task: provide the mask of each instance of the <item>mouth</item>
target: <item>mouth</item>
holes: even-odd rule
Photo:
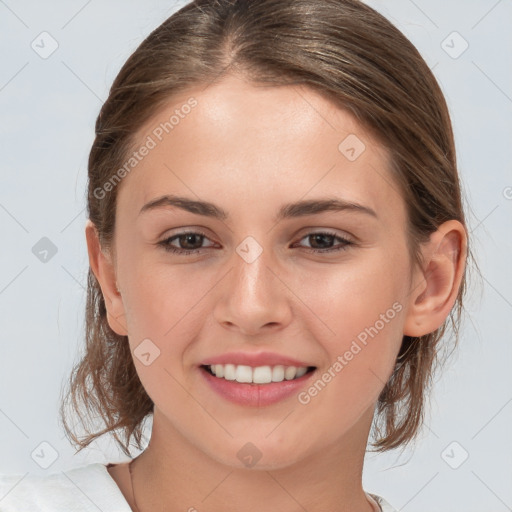
[[[200,367],[212,376],[220,380],[229,381],[233,381],[242,384],[262,385],[276,383],[280,383],[286,381],[294,381],[302,378],[313,372],[317,368],[314,366],[303,366],[299,367],[295,366],[275,365],[271,366],[267,365],[254,367],[246,365],[224,364],[214,364],[210,365],[201,365]]]

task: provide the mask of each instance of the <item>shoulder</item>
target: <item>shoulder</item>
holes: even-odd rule
[[[24,510],[35,512],[67,512],[71,510],[78,512],[101,511],[106,512],[132,512],[116,483],[109,474],[105,465],[101,463],[93,463],[68,470],[42,475],[32,474],[28,472],[24,474],[0,474],[0,512],[18,512]]]
[[[378,504],[380,507],[382,512],[399,512],[393,507],[383,498],[382,497],[372,493],[368,493]]]

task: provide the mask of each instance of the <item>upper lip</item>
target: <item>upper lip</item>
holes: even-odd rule
[[[221,355],[209,358],[203,361],[200,365],[226,364],[245,365],[254,367],[263,366],[273,366],[277,365],[301,367],[308,367],[313,365],[295,359],[287,356],[269,352],[260,352],[256,353],[244,352],[229,352]]]

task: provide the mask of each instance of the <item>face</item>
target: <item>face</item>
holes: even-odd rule
[[[110,326],[120,334],[127,334],[141,382],[155,404],[155,420],[170,432],[177,432],[208,456],[231,466],[243,466],[239,450],[250,441],[261,456],[261,467],[284,467],[342,441],[371,411],[394,366],[403,335],[406,312],[412,288],[406,238],[406,207],[389,170],[388,153],[346,112],[336,107],[326,98],[308,88],[257,86],[232,76],[205,89],[197,88],[174,98],[138,134],[140,158],[119,185],[115,237],[115,272],[120,294],[120,309]],[[252,385],[211,375],[202,365],[216,358],[253,367],[271,366],[258,372],[263,379],[280,374],[279,363],[315,368],[301,377],[279,383]],[[178,204],[167,200],[145,207],[163,196],[186,199]]]

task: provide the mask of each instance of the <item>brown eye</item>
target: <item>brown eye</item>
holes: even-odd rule
[[[316,233],[311,233],[302,238],[302,240],[307,239],[309,240],[310,244],[309,250],[313,252],[325,253],[328,252],[333,252],[346,249],[349,246],[354,244],[351,241],[334,233],[324,232],[314,232]],[[340,241],[337,248],[331,244],[336,240]]]
[[[311,244],[312,248],[318,248],[323,249],[331,247],[335,237],[331,235],[321,233],[319,234],[313,234],[308,236]]]
[[[191,233],[189,234],[179,235],[177,239],[181,247],[185,249],[196,249],[201,247],[204,237],[196,233]]]
[[[166,251],[181,254],[185,254],[198,253],[203,247],[204,240],[207,239],[206,234],[199,232],[186,232],[168,238],[158,243],[158,245],[163,247]]]

